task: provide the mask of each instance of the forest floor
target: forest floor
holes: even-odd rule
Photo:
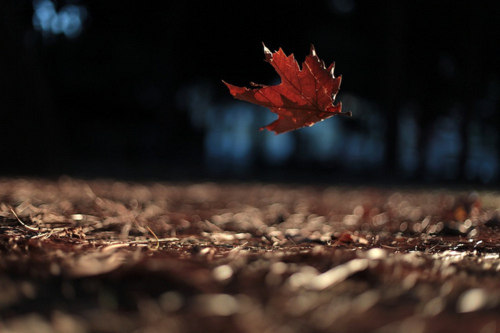
[[[463,192],[442,190],[329,187],[269,184],[167,183],[137,183],[100,180],[88,181],[65,178],[56,181],[40,180],[0,179],[0,332],[7,332],[274,332],[500,332],[500,233],[500,195],[492,192]]]

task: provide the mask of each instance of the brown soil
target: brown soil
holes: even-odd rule
[[[464,193],[445,191],[294,186],[266,184],[201,184],[134,183],[64,179],[57,181],[0,179],[0,332],[369,332],[500,332],[499,227],[500,196],[493,193]]]

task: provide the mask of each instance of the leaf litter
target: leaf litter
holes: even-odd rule
[[[59,181],[10,179],[0,179],[0,331],[5,332],[28,332],[42,329],[47,332],[111,332],[154,331],[187,332],[195,331],[240,332],[284,331],[293,332],[354,332],[363,331],[394,332],[495,331],[500,326],[496,314],[500,307],[500,265],[498,228],[500,197],[497,193],[471,193],[441,190],[405,190],[368,188],[320,187],[271,184],[161,183],[145,184],[102,180],[86,181],[62,177]]]

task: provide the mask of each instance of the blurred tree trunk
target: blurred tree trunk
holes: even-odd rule
[[[406,48],[407,40],[408,3],[393,0],[388,4],[385,22],[385,36],[386,34],[385,57],[386,79],[384,93],[386,122],[387,126],[386,133],[386,140],[385,169],[388,175],[392,176],[400,174],[400,170],[398,156],[399,137],[398,128],[398,116],[401,106],[401,101],[404,95],[406,75],[407,57],[407,52]]]
[[[473,119],[474,108],[474,104],[484,92],[481,88],[480,82],[488,81],[485,73],[488,69],[487,59],[481,54],[484,49],[482,43],[485,39],[482,35],[489,33],[483,30],[485,26],[482,21],[483,12],[477,9],[468,13],[467,18],[464,23],[464,45],[468,46],[463,48],[461,56],[463,63],[461,67],[464,68],[464,72],[458,74],[464,77],[456,78],[461,84],[457,84],[456,91],[457,97],[461,98],[464,103],[460,132],[462,148],[459,157],[459,176],[461,180],[467,180],[467,163],[470,157],[470,124]]]
[[[61,130],[57,126],[57,119],[51,99],[49,83],[45,79],[39,63],[33,38],[35,33],[31,24],[32,7],[30,2],[20,2],[2,1],[0,5],[1,21],[0,44],[2,48],[0,52],[0,88],[2,92],[0,96],[0,107],[2,111],[2,119],[0,123],[2,154],[2,164],[0,170],[8,174],[34,174],[39,175],[56,173],[62,158],[61,149],[61,140],[58,140],[57,133]]]

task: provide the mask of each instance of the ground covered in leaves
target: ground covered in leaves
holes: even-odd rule
[[[461,192],[441,190],[409,190],[365,188],[319,187],[263,184],[214,184],[132,183],[109,181],[85,181],[66,178],[58,181],[7,179],[0,180],[0,332],[304,332],[500,332],[500,256],[499,215],[500,195],[492,192]]]

